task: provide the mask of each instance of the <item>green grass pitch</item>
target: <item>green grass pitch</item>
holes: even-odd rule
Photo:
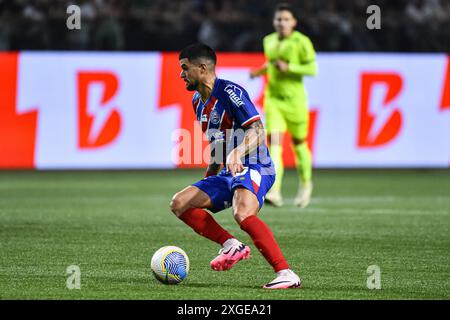
[[[281,299],[450,299],[450,170],[321,170],[315,172],[315,193],[311,206],[302,212],[291,204],[296,190],[296,173],[287,170],[283,192],[288,203],[280,210],[264,206],[260,215],[273,230],[288,261],[303,279],[303,288],[298,290],[267,291],[260,287],[275,276],[272,270],[255,248],[249,237],[234,222],[230,209],[214,216],[237,237],[252,246],[252,259],[241,262],[228,272],[214,272],[208,264],[220,247],[196,234],[170,213],[168,206],[172,194],[200,178],[203,171],[174,171],[0,172],[0,299]],[[191,270],[186,282],[175,286],[166,286],[156,281],[150,273],[150,260],[154,251],[165,245],[175,245],[184,249],[190,258]],[[66,267],[77,264],[81,271],[81,290],[66,289]],[[381,290],[367,290],[367,267],[378,264],[381,271]]]

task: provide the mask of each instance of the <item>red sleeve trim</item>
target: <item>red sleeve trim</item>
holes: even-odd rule
[[[250,118],[243,123],[242,122],[242,127],[247,127],[254,122],[260,120],[260,115],[255,115],[257,116],[254,116]]]

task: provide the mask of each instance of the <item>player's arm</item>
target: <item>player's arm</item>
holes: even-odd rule
[[[276,63],[276,66],[280,71],[296,75],[303,76],[313,76],[317,75],[318,69],[316,58],[316,54],[312,43],[309,38],[304,38],[302,42],[302,46],[300,49],[301,55],[300,59],[301,63],[288,63],[279,59]]]
[[[218,174],[221,168],[221,162],[218,162],[217,159],[220,155],[216,154],[222,151],[218,149],[214,143],[213,142],[210,146],[211,153],[210,156],[210,162],[206,170],[205,177],[213,176]]]
[[[255,69],[251,70],[250,74],[250,78],[252,79],[267,74],[268,68],[268,63],[267,60],[264,64],[257,69]],[[263,40],[263,44],[264,52],[267,59],[267,45],[268,41],[270,41],[268,37],[265,37]]]
[[[226,164],[227,166],[227,170],[231,172],[233,176],[240,172],[244,170],[244,167],[241,159],[255,150],[264,142],[265,136],[265,132],[264,127],[261,120],[257,120],[249,125],[245,130],[244,137],[242,143],[230,152],[227,158]]]
[[[286,71],[292,74],[304,76],[313,76],[317,75],[318,67],[317,68],[317,63],[315,60],[308,63],[300,64],[289,63]]]
[[[257,69],[251,70],[250,74],[250,78],[252,78],[252,79],[266,74],[267,72],[268,63],[266,61],[261,67]]]

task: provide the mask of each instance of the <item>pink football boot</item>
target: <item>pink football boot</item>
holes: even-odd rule
[[[219,255],[214,259],[210,262],[211,268],[217,271],[226,271],[230,269],[237,263],[241,260],[248,259],[250,258],[250,248],[236,239],[229,239],[223,244],[223,248],[219,251]]]

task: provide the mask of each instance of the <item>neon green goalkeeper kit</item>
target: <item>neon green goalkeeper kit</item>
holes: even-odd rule
[[[310,39],[299,31],[293,31],[288,37],[280,39],[278,33],[273,33],[266,36],[263,41],[264,53],[268,62],[267,66],[268,84],[266,88],[264,102],[266,129],[268,134],[275,132],[289,132],[294,139],[306,141],[294,146],[299,177],[302,182],[309,182],[311,178],[312,164],[311,155],[306,142],[309,121],[308,100],[303,81],[303,76],[313,76],[317,74],[316,54]],[[283,174],[282,147],[273,145],[270,151],[277,170],[277,178],[273,188],[278,192],[281,188],[281,182]],[[288,64],[288,70],[284,72],[277,69],[276,61],[280,59]]]

